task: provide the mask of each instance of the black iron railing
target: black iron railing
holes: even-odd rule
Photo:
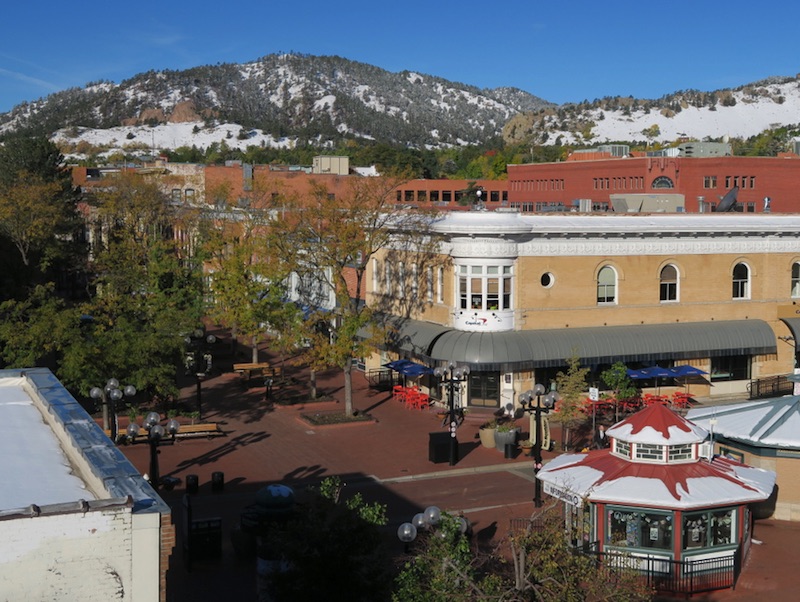
[[[784,376],[776,376],[751,381],[748,387],[749,395],[749,399],[760,399],[793,394],[794,383],[790,381]]]
[[[688,595],[723,589],[734,588],[741,569],[741,545],[729,555],[712,558],[674,560],[669,558],[649,556],[638,556],[616,551],[595,551],[596,546],[590,546],[582,552],[596,557],[597,561],[612,569],[635,570],[646,580],[648,586],[661,593]]]
[[[391,390],[392,386],[397,383],[396,372],[391,370],[374,369],[367,372],[366,376],[370,387],[379,390]]]

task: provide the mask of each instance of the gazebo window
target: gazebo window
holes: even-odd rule
[[[607,511],[607,526],[606,543],[611,546],[627,548],[662,549],[669,550],[672,546],[672,513],[662,513],[609,507]]]
[[[683,536],[682,546],[684,550],[696,548],[703,548],[729,545],[735,542],[735,509],[730,508],[719,510],[711,510],[683,514],[682,532]]]
[[[664,446],[660,445],[638,443],[635,447],[635,459],[640,460],[646,460],[663,461],[664,457],[664,452],[663,450]]]
[[[669,446],[668,453],[668,461],[673,462],[673,461],[688,460],[693,459],[694,456],[693,451],[693,444],[681,444],[679,445],[675,445]]]
[[[619,455],[626,458],[631,458],[631,447],[629,442],[620,440],[621,439],[614,439],[614,451]]]

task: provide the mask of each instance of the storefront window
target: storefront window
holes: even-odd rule
[[[610,507],[607,511],[607,518],[606,543],[611,546],[629,548],[661,549],[668,550],[672,547],[672,514],[635,510],[630,510]]]
[[[730,508],[726,509],[683,514],[683,549],[701,548],[730,545],[735,542],[734,523],[735,509]]]

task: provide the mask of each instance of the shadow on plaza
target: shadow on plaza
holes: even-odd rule
[[[184,489],[180,487],[170,492],[164,492],[162,496],[172,509],[176,532],[176,545],[172,554],[167,579],[167,601],[192,600],[196,602],[226,600],[255,600],[257,592],[257,558],[255,554],[244,555],[235,547],[233,531],[239,531],[242,513],[254,504],[256,492],[268,485],[280,483],[291,487],[295,492],[299,512],[302,517],[302,507],[309,494],[308,486],[317,484],[325,477],[338,476],[344,485],[342,495],[343,501],[359,493],[367,503],[379,502],[387,507],[388,524],[381,528],[391,571],[400,566],[407,550],[397,538],[396,532],[400,524],[409,520],[417,513],[425,510],[411,500],[394,493],[367,475],[359,473],[329,475],[321,464],[299,467],[288,473],[279,481],[246,484],[236,478],[224,484],[224,490],[214,492],[212,482],[201,483],[197,495],[190,495],[193,519],[220,518],[222,526],[221,554],[218,558],[193,560],[190,569],[186,566],[183,551],[185,536],[182,526]],[[472,522],[475,540],[480,547],[489,546],[497,531],[497,521]]]

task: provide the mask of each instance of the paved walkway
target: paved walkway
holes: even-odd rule
[[[223,558],[201,563],[188,573],[182,563],[179,538],[168,576],[168,601],[254,600],[256,587],[255,563],[236,559],[229,535],[243,509],[254,502],[254,493],[269,483],[285,483],[297,491],[330,475],[339,475],[350,491],[360,491],[367,500],[388,504],[388,534],[430,504],[446,510],[466,514],[480,543],[498,542],[507,532],[510,519],[529,517],[533,509],[533,469],[531,459],[523,456],[507,459],[502,452],[481,446],[477,431],[483,419],[472,414],[458,431],[460,459],[455,466],[429,461],[429,433],[445,432],[438,417],[431,411],[407,410],[387,393],[370,390],[362,373],[354,373],[354,408],[373,417],[375,422],[313,428],[300,418],[302,413],[334,411],[343,407],[343,377],[335,371],[318,375],[318,387],[333,400],[285,407],[266,403],[264,383],[254,380],[246,387],[239,376],[226,370],[230,363],[220,362],[223,372],[206,381],[202,387],[203,421],[217,421],[226,433],[225,437],[183,439],[160,450],[161,475],[181,478],[181,484],[174,491],[161,493],[173,509],[175,522],[179,525],[186,475],[197,475],[201,491],[192,498],[195,517],[221,516],[223,523]],[[757,524],[753,536],[762,543],[754,546],[737,589],[699,598],[703,600],[795,600],[800,576],[794,567],[800,547],[800,525],[769,521]],[[129,446],[122,449],[142,473],[148,471],[148,446]],[[214,472],[224,473],[224,491],[214,493],[210,484]],[[288,364],[285,372],[305,383],[307,375]],[[182,394],[190,402],[195,400],[195,387],[188,382]],[[528,431],[528,417],[517,421],[524,431]],[[544,452],[546,462],[555,452]]]

